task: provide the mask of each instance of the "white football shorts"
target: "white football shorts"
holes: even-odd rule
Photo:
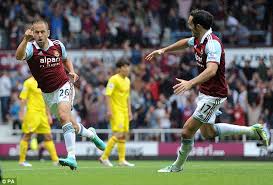
[[[71,82],[66,82],[63,86],[53,92],[49,93],[43,93],[43,97],[52,114],[59,118],[57,108],[59,103],[62,102],[68,102],[71,104],[71,108],[73,107],[73,103],[75,95],[75,91],[74,86]]]
[[[203,123],[205,123],[214,124],[215,122],[216,117],[219,113],[220,112],[219,109],[227,98],[214,97],[206,95],[200,92],[196,100],[197,102],[197,107],[193,114],[193,118],[197,119],[198,120]]]

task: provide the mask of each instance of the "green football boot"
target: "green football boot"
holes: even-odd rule
[[[263,142],[261,143],[265,146],[268,146],[269,144],[269,140],[267,134],[263,128],[264,127],[260,124],[258,123],[251,126],[251,128],[255,131],[257,135],[259,140]]]
[[[97,148],[103,151],[105,150],[106,146],[106,144],[98,137],[94,128],[92,127],[88,128],[88,130],[92,131],[94,134],[94,136],[91,140],[95,145]]]
[[[78,166],[77,167],[77,163],[75,159],[70,157],[66,157],[68,158],[60,158],[59,160],[59,164],[62,166],[66,166],[70,167],[71,170],[76,170]]]

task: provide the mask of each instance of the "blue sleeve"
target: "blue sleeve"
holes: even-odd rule
[[[192,47],[193,45],[194,47],[194,37],[190,37],[192,38],[189,38],[188,42],[188,46]]]
[[[205,52],[207,54],[207,58],[206,62],[217,62],[219,65],[221,56],[222,49],[220,43],[216,40],[209,40],[207,44],[206,43]]]
[[[62,59],[65,60],[67,59],[67,54],[66,49],[63,43],[61,41],[60,44],[62,51]]]
[[[28,60],[32,57],[33,53],[33,47],[31,42],[28,42],[26,47],[25,54],[25,60]]]

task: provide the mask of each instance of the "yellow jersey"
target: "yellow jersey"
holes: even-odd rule
[[[123,112],[128,112],[128,99],[130,95],[130,81],[128,77],[123,78],[118,74],[114,75],[108,80],[108,83],[106,89],[105,95],[110,97],[110,101],[112,112],[122,111]]]
[[[38,89],[38,84],[34,77],[31,77],[24,81],[23,88],[19,96],[21,99],[26,100],[27,100],[27,111],[40,111],[38,112],[46,111],[46,106],[43,98],[41,89],[39,87]]]

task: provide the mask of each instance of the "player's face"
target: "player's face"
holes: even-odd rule
[[[188,20],[188,26],[192,33],[193,38],[194,37],[198,37],[199,36],[199,32],[196,25],[194,25],[192,21],[193,17],[191,15]]]
[[[43,48],[46,42],[48,37],[49,37],[49,31],[47,25],[43,23],[37,23],[33,25],[33,36],[38,45],[42,48]]]
[[[120,70],[121,74],[128,77],[130,72],[130,66],[129,65],[125,65],[121,67]]]

